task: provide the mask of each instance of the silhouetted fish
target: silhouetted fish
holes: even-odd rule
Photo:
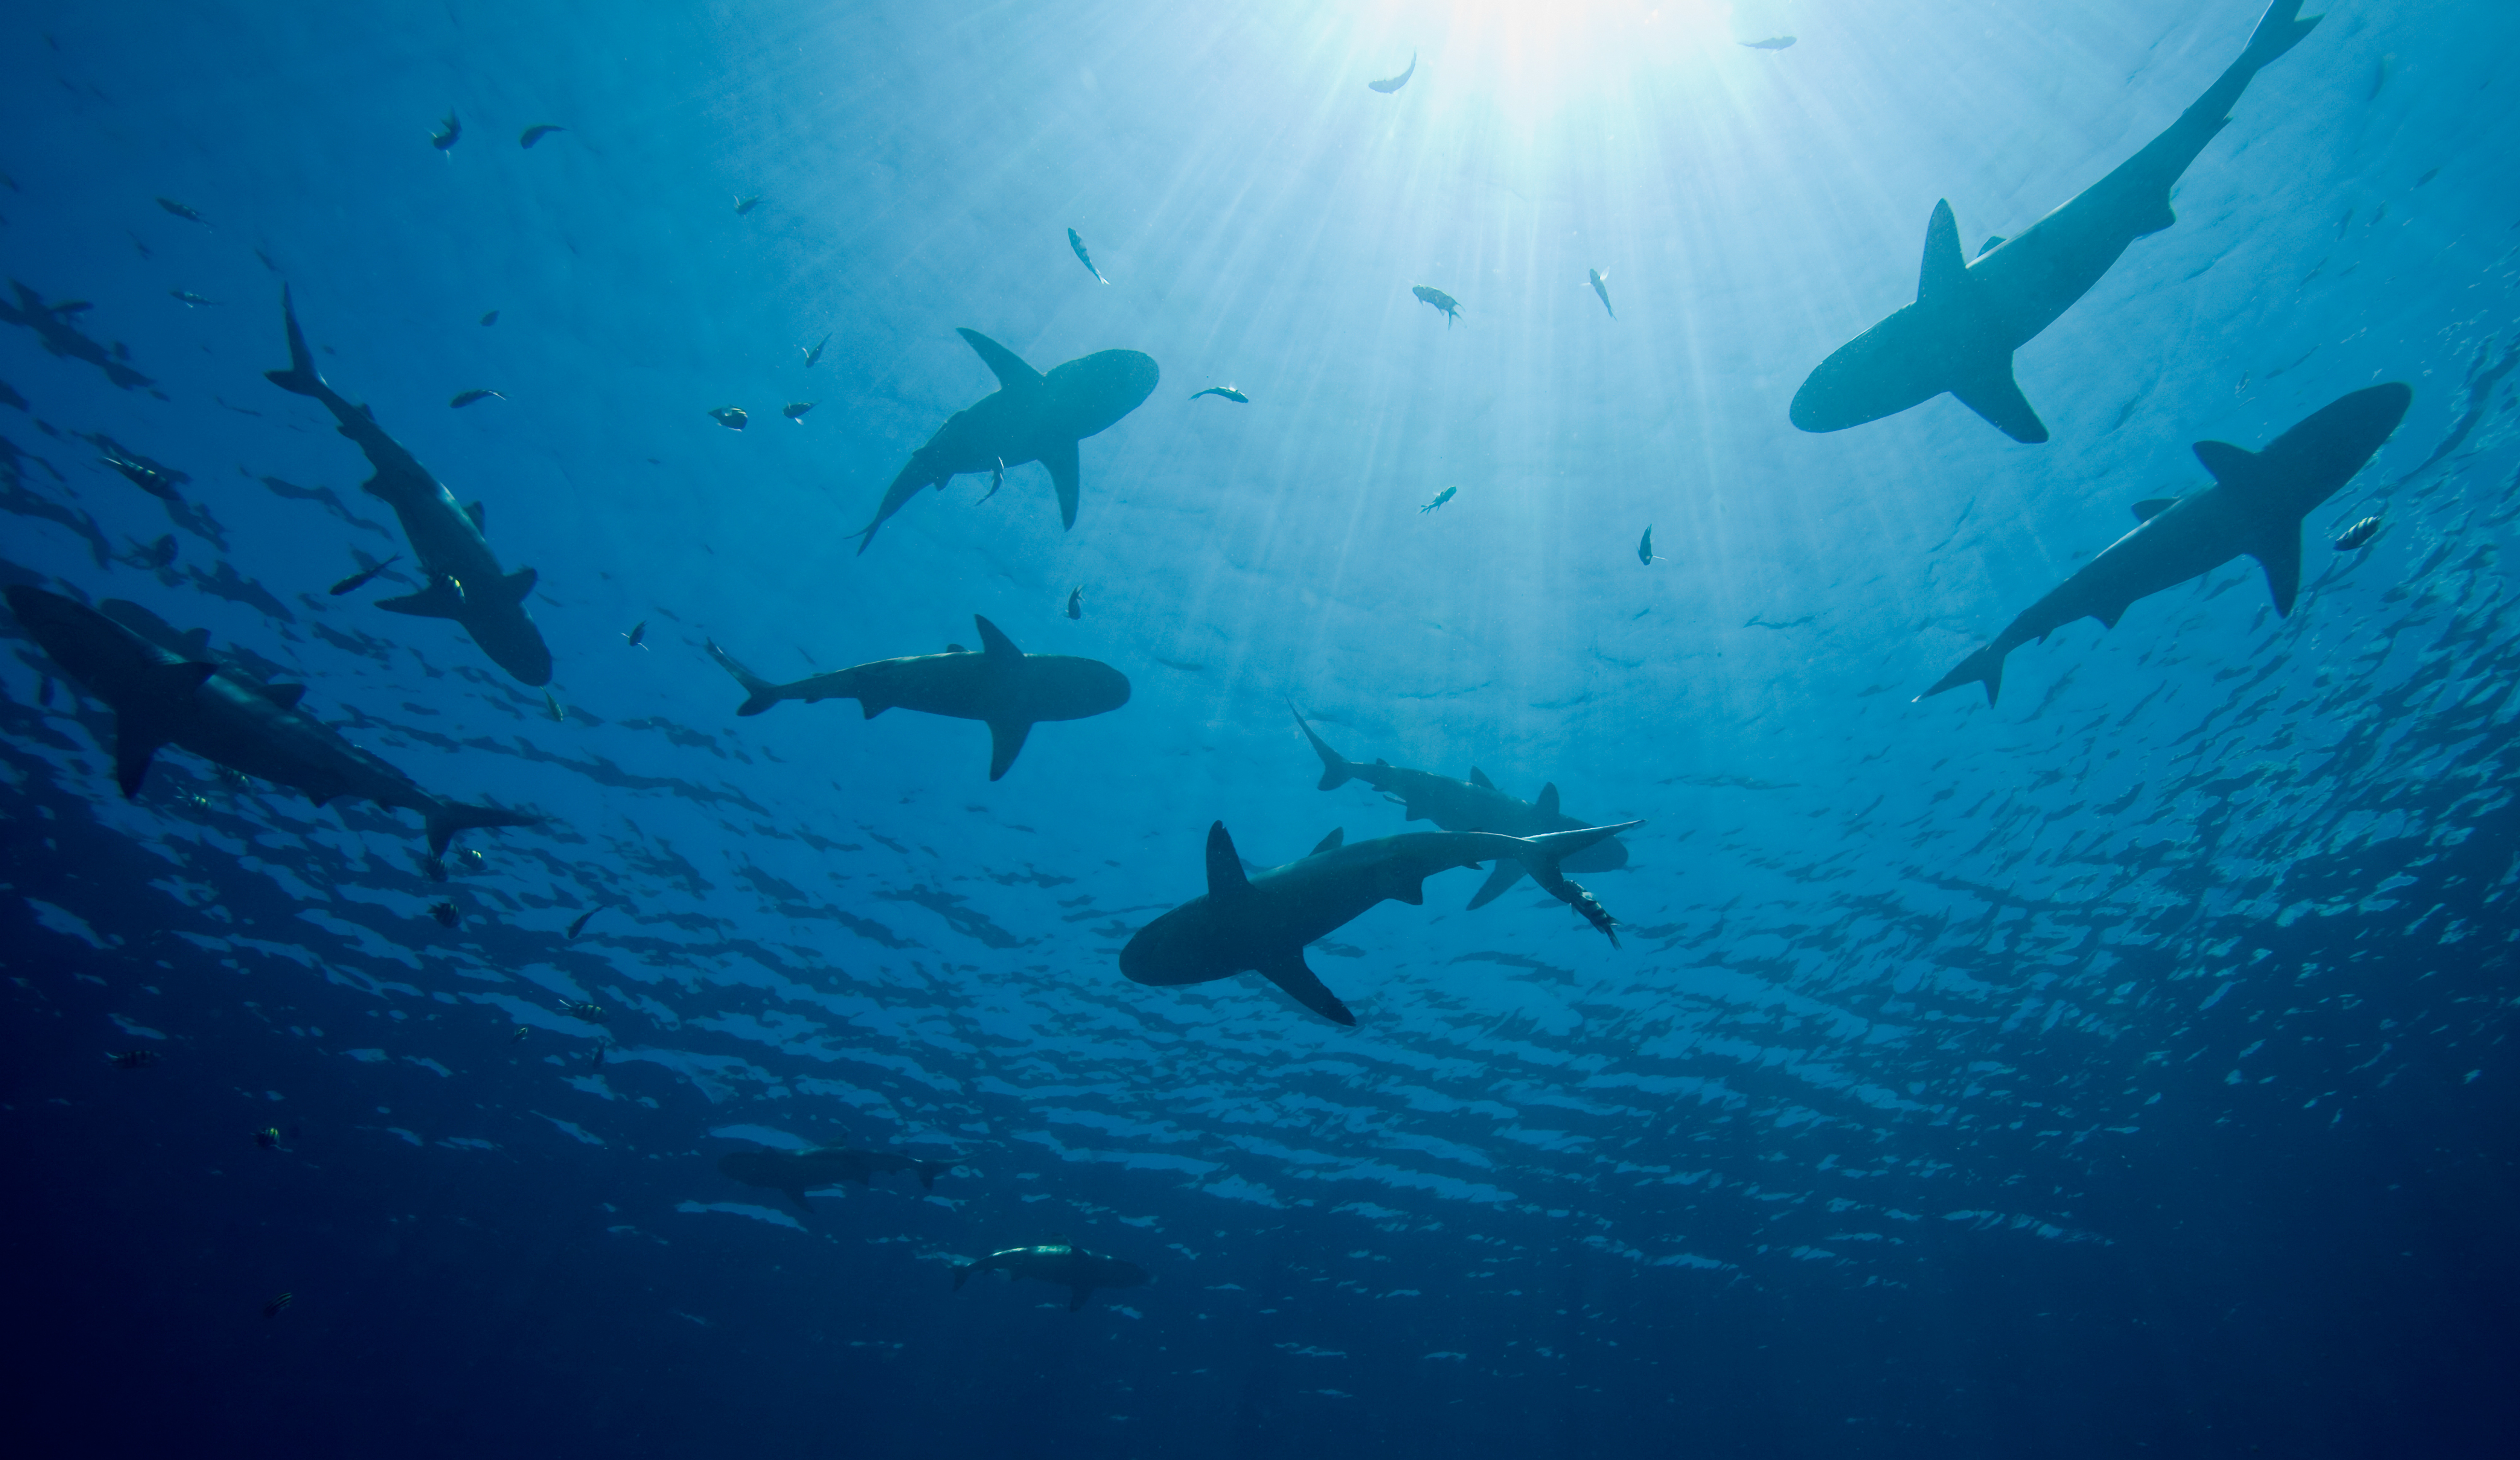
[[[734,209],[738,215],[744,215],[752,211],[761,200],[762,195],[755,194],[748,196],[738,196]]]
[[[490,327],[496,324],[500,316],[500,310],[492,309],[483,313],[478,322],[482,327]]]
[[[1594,269],[1588,269],[1591,287],[1599,298],[1611,318],[1615,320],[1615,313],[1606,291],[1606,276]]]
[[[1430,513],[1446,504],[1456,496],[1459,487],[1447,486],[1439,492],[1435,498],[1418,509],[1422,515]]]
[[[1194,400],[1203,396],[1214,395],[1238,403],[1249,404],[1249,400],[1246,394],[1232,387],[1210,388],[1193,393],[1191,399]]]
[[[1391,94],[1405,86],[1413,76],[1418,58],[1417,54],[1413,52],[1413,58],[1408,68],[1399,75],[1368,82],[1369,88],[1381,94]]]
[[[158,1063],[158,1055],[144,1048],[110,1054],[108,1058],[117,1068],[126,1070],[144,1068]]]
[[[1082,619],[1082,586],[1078,585],[1073,589],[1065,607],[1065,615],[1071,619]]]
[[[1649,566],[1655,559],[1652,548],[1652,528],[1650,524],[1644,530],[1637,549],[1637,554],[1641,563]]]
[[[216,305],[220,302],[183,290],[169,290],[170,296],[190,306]]]
[[[805,401],[803,402],[791,402],[783,407],[783,415],[793,423],[801,424],[803,418],[813,407],[815,402]]]
[[[331,586],[329,593],[333,596],[342,596],[355,591],[372,581],[398,561],[402,555],[398,553],[391,557],[341,579]]]
[[[730,406],[709,410],[706,414],[728,430],[742,432],[748,423],[748,415],[742,407]]]
[[[1099,268],[1095,265],[1085,245],[1077,231],[1072,227],[1067,230],[1067,236],[1072,250],[1080,260],[1099,281],[1106,285],[1110,282],[1100,274]]]
[[[502,393],[489,388],[473,388],[460,391],[449,400],[450,408],[462,408],[484,399],[506,399]]]
[[[452,901],[439,901],[429,905],[428,910],[430,916],[442,926],[450,929],[456,927],[461,919],[461,913]]]
[[[2350,525],[2334,542],[2335,549],[2341,552],[2358,550],[2367,544],[2380,530],[2383,522],[2377,517],[2367,517]]]
[[[1449,330],[1451,322],[1458,318],[1460,307],[1457,299],[1440,290],[1421,285],[1413,287],[1412,293],[1418,299],[1437,309],[1447,317]]]
[[[626,632],[623,636],[628,647],[637,648],[642,647],[647,620],[643,619],[634,625],[633,629]]]
[[[545,136],[565,130],[562,126],[552,124],[537,124],[525,128],[519,136],[519,147],[525,149],[530,149]]]
[[[1776,51],[1789,48],[1796,43],[1796,37],[1792,35],[1781,35],[1755,41],[1735,43],[1747,48]]]
[[[452,111],[442,121],[443,131],[431,134],[432,147],[445,153],[460,139],[462,128],[459,118]]]
[[[571,922],[566,931],[566,936],[572,940],[581,934],[595,914],[603,909],[603,903],[583,913]]]
[[[161,208],[169,213],[184,219],[206,225],[206,220],[197,211],[184,204],[159,196],[156,201]]]
[[[804,366],[809,369],[817,365],[831,337],[828,332],[813,347],[804,350]]]

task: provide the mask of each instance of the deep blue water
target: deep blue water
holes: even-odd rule
[[[132,600],[261,676],[307,683],[306,708],[440,795],[542,811],[430,880],[415,815],[293,796],[169,750],[128,801],[112,785],[113,719],[11,621],[0,666],[10,1427],[34,1453],[1164,1455],[2499,1455],[2520,1424],[2513,762],[2520,120],[2510,6],[2348,0],[2252,83],[2153,233],[2015,359],[2052,441],[2016,445],[1949,396],[1840,433],[1795,431],[1786,402],[1824,355],[1913,297],[1926,215],[1948,198],[1965,248],[2024,230],[2160,132],[2242,51],[2256,0],[1674,0],[1653,4],[488,6],[27,5],[0,20],[0,264],[93,359],[0,326],[0,575],[85,601]],[[1527,883],[1473,913],[1466,870],[1347,924],[1309,956],[1359,1021],[1340,1028],[1252,976],[1174,989],[1123,980],[1115,953],[1151,917],[1203,891],[1211,820],[1257,865],[1425,826],[1356,782],[1325,795],[1289,701],[1345,755],[1560,792],[1577,818],[1639,819],[1626,868],[1582,878],[1623,924],[1617,949]],[[2307,523],[2300,605],[2281,617],[2249,559],[2011,653],[2002,693],[1912,698],[2133,525],[2131,503],[2203,488],[2190,441],[2261,445],[2330,399],[2390,380],[2415,391],[2396,436]],[[329,380],[484,518],[558,662],[548,703],[442,620],[398,616],[328,585],[405,543],[322,408],[276,388],[286,283]],[[828,701],[741,719],[712,638],[776,680],[970,642],[977,612],[1025,649],[1106,661],[1132,681],[1124,709],[1041,728],[995,784],[982,725]],[[1037,464],[922,493],[858,557],[854,533],[916,446],[997,384],[954,329],[978,329],[1041,369],[1104,348],[1146,351],[1163,374],[1147,403],[1086,442],[1072,530]],[[899,1173],[794,1203],[723,1174],[728,1153],[829,1144],[952,1163],[929,1194]],[[1069,1313],[1063,1288],[949,1280],[954,1263],[1060,1235],[1153,1274]],[[102,462],[112,448],[186,475],[162,501]]]

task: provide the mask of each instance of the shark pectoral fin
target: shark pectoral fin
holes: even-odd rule
[[[126,798],[132,798],[143,782],[157,750],[166,743],[166,737],[157,732],[154,726],[146,728],[135,725],[129,716],[124,716],[117,723],[115,739],[115,768],[117,785]]]
[[[1955,397],[2015,440],[2029,445],[2048,441],[2049,433],[2022,392],[2012,373],[2010,356],[2008,351],[1986,369],[1957,381],[1950,388]]]
[[[440,575],[431,578],[428,586],[418,593],[374,601],[375,607],[389,612],[415,616],[430,616],[461,619],[464,610],[464,596],[452,579]]]
[[[1940,200],[1931,213],[1921,261],[1917,298],[1919,303],[1930,305],[1952,302],[1966,284],[1967,261],[1961,250],[1955,215],[1947,200]]]
[[[1316,845],[1308,855],[1317,856],[1343,846],[1343,828],[1332,828]]]
[[[1499,858],[1489,876],[1467,904],[1468,909],[1479,908],[1494,900],[1511,888],[1524,874],[1524,869],[1520,862],[1511,858]]]
[[[1221,901],[1249,895],[1250,888],[1235,844],[1220,820],[1211,824],[1205,846],[1205,856],[1209,897]]]
[[[1004,388],[1011,390],[1031,390],[1046,387],[1046,378],[1005,346],[973,330],[960,327],[957,332],[982,359]]]
[[[1535,803],[1535,807],[1543,817],[1555,817],[1561,814],[1559,807],[1559,792],[1552,782],[1544,785]]]
[[[983,652],[992,662],[1005,665],[1019,663],[1023,657],[1022,652],[995,625],[983,616],[975,615],[974,619]]]
[[[1470,784],[1485,789],[1495,790],[1493,782],[1480,768],[1474,765],[1470,770],[1468,778]]]
[[[2180,501],[2176,496],[2141,500],[2132,504],[2132,510],[2138,522],[2147,522]]]
[[[793,1200],[800,1210],[810,1213],[813,1209],[802,1187],[786,1188],[786,1193]]]
[[[1040,459],[1051,475],[1060,508],[1063,527],[1073,527],[1078,508],[1080,468],[1077,442],[1072,439],[1045,448]]]
[[[2253,476],[2258,455],[2231,443],[2214,440],[2193,442],[2192,449],[2200,463],[2219,483],[2228,484],[2246,480]]]
[[[1352,1027],[1357,1023],[1352,1013],[1318,978],[1304,961],[1301,947],[1264,957],[1258,971],[1272,982],[1307,1008],[1338,1024]]]
[[[496,578],[484,586],[481,597],[512,603],[519,603],[537,585],[538,571],[531,568],[525,568]]]
[[[2278,540],[2266,541],[2249,549],[2250,556],[2255,557],[2264,568],[2278,616],[2288,616],[2297,599],[2301,563],[2301,547],[2298,527],[2288,527]]]
[[[283,709],[294,709],[307,690],[305,684],[290,682],[278,682],[263,685],[260,690],[266,699]]]
[[[971,1263],[961,1263],[956,1265],[953,1271],[953,1290],[960,1292],[977,1264]]]
[[[1027,721],[993,721],[989,722],[992,739],[992,753],[989,779],[994,782],[1004,777],[1023,748],[1033,722]]]
[[[127,798],[135,795],[145,777],[156,751],[175,739],[175,730],[189,711],[195,692],[216,672],[215,664],[188,661],[153,665],[144,670],[140,693],[128,698],[127,707],[118,707],[115,724],[116,784]]]
[[[1080,1310],[1089,1300],[1092,1290],[1090,1284],[1079,1284],[1072,1287],[1070,1300],[1068,1303],[1068,1311],[1073,1312]]]

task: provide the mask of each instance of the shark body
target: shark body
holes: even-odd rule
[[[973,1272],[997,1270],[1006,1272],[1011,1280],[1034,1280],[1070,1288],[1068,1309],[1072,1312],[1081,1308],[1095,1289],[1143,1286],[1150,1277],[1141,1265],[1120,1258],[1091,1253],[1062,1242],[997,1251],[972,1263],[956,1266],[953,1287],[958,1293]]]
[[[2136,240],[2173,226],[2170,189],[2229,119],[2230,110],[2256,73],[2297,44],[2318,22],[2296,19],[2301,0],[2273,0],[2241,55],[2181,117],[2119,167],[2013,239],[1992,241],[1973,261],[1964,257],[1950,203],[1938,202],[1929,222],[1916,298],[1827,357],[1797,390],[1788,413],[1795,427],[1814,433],[1839,431],[1896,414],[1948,391],[2017,442],[2044,443],[2050,434],[2013,378],[2012,355],[2086,294]]]
[[[721,1172],[744,1185],[781,1191],[790,1197],[801,1210],[812,1210],[805,1193],[850,1182],[869,1187],[875,1174],[903,1170],[914,1171],[923,1189],[932,1190],[936,1175],[950,1168],[950,1163],[925,1161],[893,1153],[842,1147],[808,1150],[803,1152],[762,1151],[730,1153],[719,1161]]]
[[[362,489],[392,507],[427,583],[419,593],[376,601],[376,607],[404,615],[454,619],[494,662],[521,683],[541,687],[552,679],[552,655],[522,604],[538,578],[531,567],[506,574],[485,539],[483,504],[465,507],[405,448],[384,433],[367,407],[350,403],[321,380],[285,289],[284,314],[291,366],[265,374],[280,388],[315,399],[335,417],[338,433],[359,446],[373,469]]]
[[[862,555],[880,526],[924,486],[941,488],[957,475],[992,472],[1001,479],[1007,469],[1038,460],[1051,474],[1064,527],[1072,527],[1078,511],[1080,480],[1079,441],[1104,431],[1144,403],[1159,382],[1160,370],[1151,358],[1135,350],[1104,350],[1061,364],[1044,376],[1000,343],[968,328],[958,331],[1001,383],[999,390],[953,416],[910,459],[888,488],[873,521],[858,533]]]
[[[2408,386],[2392,383],[2352,392],[2314,413],[2257,453],[2221,441],[2201,441],[2192,448],[2216,484],[2188,496],[2137,503],[2139,525],[2014,619],[1993,643],[1971,655],[1917,698],[1921,700],[1968,682],[1983,683],[1991,706],[2000,693],[2003,659],[2012,649],[2088,616],[2112,628],[2135,601],[2203,574],[2244,554],[2263,565],[2277,614],[2288,617],[2298,593],[2303,519],[2354,478],[2393,433],[2412,400]]]

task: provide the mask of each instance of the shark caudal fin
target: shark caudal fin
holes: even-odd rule
[[[1322,791],[1330,791],[1354,778],[1356,771],[1354,763],[1347,760],[1318,736],[1299,711],[1289,703],[1289,709],[1324,765],[1324,771],[1317,788]]]
[[[2324,16],[2298,19],[2301,0],[2273,0],[2255,27],[2241,60],[2259,69],[2285,54],[2307,36]]]
[[[748,696],[736,712],[741,716],[756,715],[775,706],[781,699],[778,686],[760,677],[711,640],[706,642],[706,651],[715,662],[737,679]]]
[[[449,802],[440,802],[426,814],[427,835],[432,857],[442,857],[454,834],[469,829],[537,825],[548,819],[540,814],[510,810],[495,806]]]
[[[1573,907],[1617,946],[1616,921],[1590,891],[1562,876],[1562,859],[1605,840],[1642,824],[1642,819],[1623,823],[1546,834],[1529,838],[1509,840],[1518,844],[1513,855],[1545,890]]]
[[[1993,644],[1972,654],[1911,703],[1916,703],[1969,682],[1983,682],[1990,707],[1996,704],[2000,694],[2004,657]]]
[[[953,1290],[957,1292],[961,1291],[977,1264],[966,1262],[957,1264],[953,1271]]]
[[[266,380],[294,394],[317,395],[327,389],[317,371],[293,309],[292,291],[284,285],[284,319],[291,363],[287,369],[266,371]]]

